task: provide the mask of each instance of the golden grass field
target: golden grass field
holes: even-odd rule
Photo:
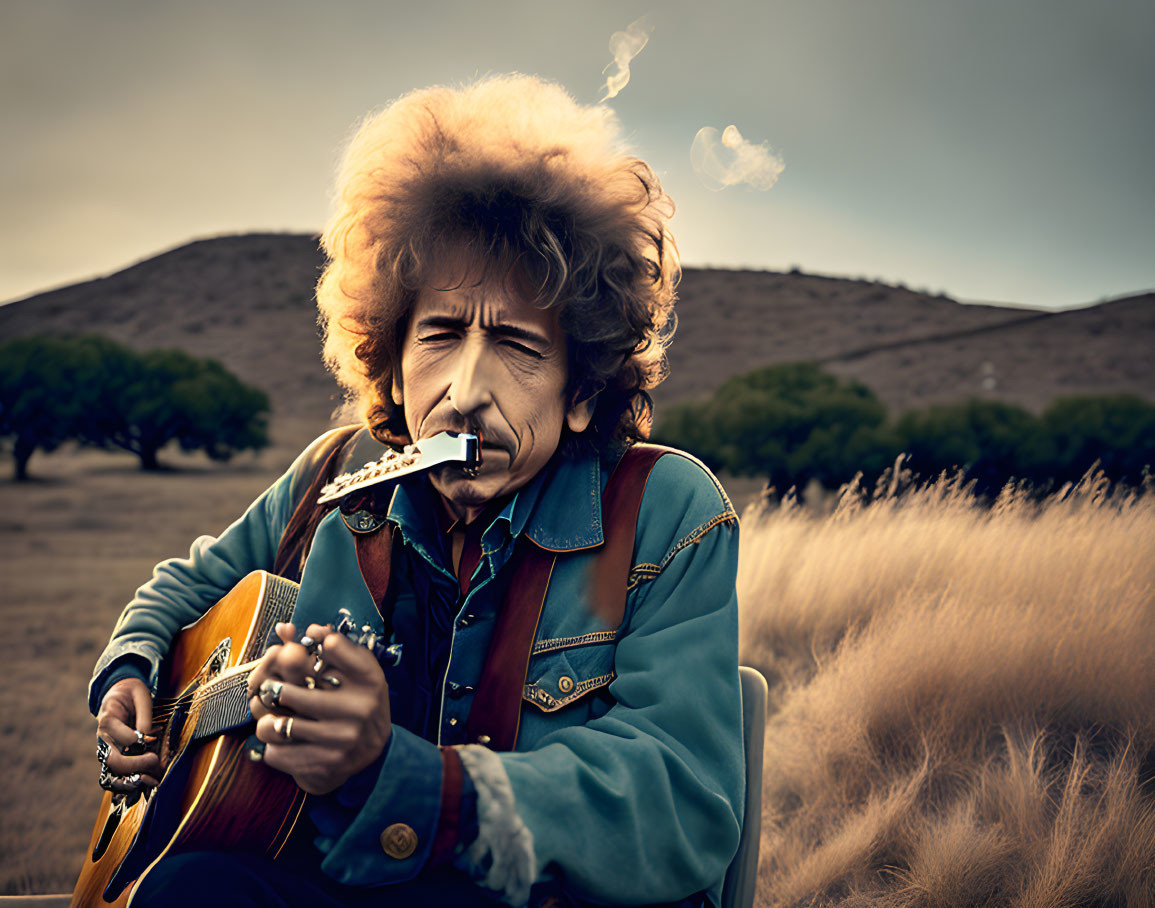
[[[1155,498],[1110,497],[1093,484],[1041,508],[1013,495],[985,510],[948,482],[928,490],[889,494],[865,505],[852,496],[827,515],[795,506],[744,514],[740,577],[743,661],[761,668],[771,682],[759,899],[763,905],[1152,905],[1155,885]],[[66,891],[74,882],[98,803],[92,721],[84,704],[88,674],[122,605],[158,559],[184,553],[193,536],[223,529],[317,431],[308,420],[283,420],[270,450],[221,468],[196,457],[167,456],[180,471],[141,475],[130,456],[66,451],[32,460],[33,484],[0,483],[0,606],[8,641],[0,685],[5,778],[0,790],[0,893]]]
[[[772,684],[766,749],[760,905],[947,906],[1145,906],[1155,904],[1155,496],[1109,495],[1103,485],[1089,480],[1062,499],[1036,506],[1023,495],[1007,494],[991,509],[980,507],[954,483],[943,481],[929,489],[882,496],[868,504],[851,495],[828,517],[790,506],[744,521],[740,571],[742,660],[761,668]]]

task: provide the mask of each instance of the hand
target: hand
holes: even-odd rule
[[[270,647],[249,678],[250,708],[257,721],[256,736],[266,744],[264,763],[292,775],[300,788],[313,795],[331,792],[356,773],[373,763],[382,754],[391,734],[388,687],[382,670],[373,654],[326,626],[310,625],[305,635],[320,643],[323,666],[314,672],[315,655],[294,640],[296,630],[292,624],[278,624],[276,630],[283,644]],[[275,704],[269,685],[281,684]]]
[[[98,737],[109,744],[109,751],[105,764],[113,779],[105,785],[116,794],[124,794],[156,787],[163,771],[159,755],[153,751],[142,752],[142,748],[153,744],[156,739],[150,734],[152,727],[152,699],[147,685],[139,678],[125,678],[113,684],[104,697],[98,713]],[[138,774],[140,781],[132,781],[130,777]]]

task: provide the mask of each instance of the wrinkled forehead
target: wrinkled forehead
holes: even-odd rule
[[[505,281],[485,280],[479,282],[472,281],[439,287],[427,287],[419,291],[411,316],[413,326],[418,328],[426,324],[457,324],[500,333],[501,329],[512,329],[537,335],[552,344],[561,343],[564,336],[556,309],[541,309],[524,295],[510,290]]]
[[[426,315],[436,310],[438,314],[450,315],[469,321],[476,315],[486,323],[502,321],[528,323],[561,337],[558,307],[546,308],[538,305],[539,293],[520,258],[511,256],[493,256],[469,246],[451,245],[445,247],[424,267],[416,308]]]

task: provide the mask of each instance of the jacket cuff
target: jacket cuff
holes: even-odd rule
[[[439,747],[398,726],[393,726],[389,743],[376,780],[364,804],[344,831],[334,839],[321,864],[321,869],[329,877],[346,886],[373,886],[410,880],[418,874],[428,860],[432,849],[441,807],[443,763]]]
[[[159,658],[152,655],[147,648],[129,644],[98,667],[89,685],[89,709],[93,717],[97,715],[104,697],[113,684],[127,677],[136,677],[145,682],[155,696],[159,666]]]
[[[502,761],[498,754],[481,745],[464,745],[456,748],[462,763],[477,792],[478,833],[475,839],[454,862],[455,866],[465,871],[484,887],[495,892],[510,905],[526,905],[537,874],[537,862],[533,844],[533,836],[517,811],[510,782]]]
[[[433,866],[456,857],[478,836],[477,793],[456,749],[452,747],[441,747],[443,764],[441,808],[432,851],[428,864]]]

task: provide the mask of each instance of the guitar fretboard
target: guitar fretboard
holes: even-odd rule
[[[194,705],[197,715],[193,741],[217,735],[245,724],[252,719],[248,704],[247,682],[253,666],[248,665],[215,680],[198,691],[194,699]]]

